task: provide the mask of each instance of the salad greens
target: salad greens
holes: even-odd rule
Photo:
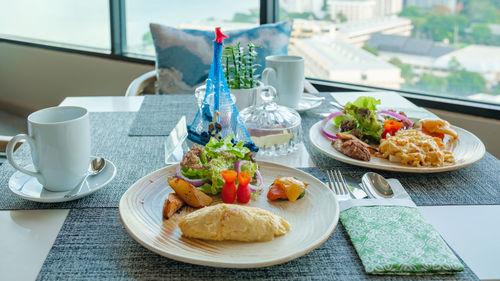
[[[232,134],[220,140],[213,138],[206,144],[204,148],[200,149],[196,155],[187,153],[185,157],[191,155],[191,159],[185,160],[190,165],[181,163],[181,171],[182,175],[190,179],[207,179],[212,183],[206,183],[197,188],[205,193],[210,194],[216,194],[220,192],[224,184],[224,180],[221,174],[222,170],[233,170],[236,162],[239,160],[247,160],[239,167],[243,171],[249,172],[253,178],[258,168],[257,163],[253,162],[251,158],[251,151],[245,146],[243,141],[233,144],[232,140],[235,135]],[[196,159],[197,163],[192,163],[192,159]]]
[[[344,106],[343,114],[333,118],[334,124],[346,133],[351,133],[367,143],[374,143],[379,144],[383,130],[383,125],[377,119],[376,114],[377,110],[376,106],[380,104],[380,100],[370,97],[363,96],[357,98],[353,103],[349,102]]]

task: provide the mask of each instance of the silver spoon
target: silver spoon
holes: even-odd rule
[[[390,198],[394,197],[394,193],[388,181],[382,176],[376,173],[372,172],[368,172],[363,175],[361,181],[362,185],[367,193],[371,195],[371,197],[378,198]]]
[[[106,162],[104,158],[98,157],[93,159],[92,159],[91,163],[90,163],[87,175],[84,178],[81,183],[70,192],[63,197],[66,198],[70,198],[79,193],[84,184],[86,180],[89,176],[94,176],[98,174],[103,170],[106,165]]]

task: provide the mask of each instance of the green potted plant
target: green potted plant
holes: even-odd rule
[[[258,80],[259,76],[256,72],[256,68],[261,65],[255,63],[258,55],[256,49],[260,48],[252,43],[248,44],[246,49],[241,46],[240,42],[238,42],[233,45],[227,46],[224,49],[222,59],[222,64],[224,69],[224,73],[231,93],[236,97],[236,105],[239,111],[240,110],[257,103],[259,87],[263,84]]]

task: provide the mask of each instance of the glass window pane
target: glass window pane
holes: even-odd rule
[[[9,36],[21,37],[20,40],[27,39],[31,41],[43,41],[58,44],[66,44],[109,50],[110,48],[110,31],[109,8],[109,1],[99,0],[74,1],[60,0],[30,1],[32,0],[0,0],[0,33]]]
[[[306,75],[315,78],[394,89],[399,89],[457,98],[500,104],[500,2],[492,0],[472,0],[468,1],[448,0],[350,0],[280,0],[280,19],[295,19],[290,52],[306,58]]]
[[[157,23],[169,26],[187,29],[195,29],[212,30],[217,26],[222,26],[225,30],[232,29],[244,29],[254,27],[259,25],[260,16],[259,9],[259,0],[236,1],[232,0],[219,0],[215,1],[197,0],[185,0],[181,1],[173,0],[126,0],[127,51],[131,53],[150,55],[155,55],[155,53],[149,28],[149,23]]]

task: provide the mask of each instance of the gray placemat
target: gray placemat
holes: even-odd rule
[[[40,203],[24,200],[11,193],[8,187],[8,181],[15,170],[10,164],[6,163],[0,166],[0,209],[29,209],[62,208],[109,207],[117,207],[122,194],[137,180],[155,170],[164,166],[164,145],[165,137],[128,137],[128,131],[137,113],[129,112],[121,112],[117,113],[90,113],[92,144],[92,154],[104,157],[114,163],[117,169],[116,177],[105,187],[91,195],[71,202],[50,204]],[[15,154],[19,162],[27,164],[32,163],[28,145],[22,145]]]
[[[265,268],[251,269],[228,269],[199,266],[175,261],[158,255],[141,246],[129,236],[121,224],[117,208],[71,210],[36,280],[408,280],[408,276],[370,276],[365,274],[363,267],[343,227],[340,223],[330,238],[317,249],[306,255],[286,263]],[[443,275],[411,276],[411,280],[479,280],[469,268],[465,266],[465,271],[454,275]]]
[[[186,94],[177,94],[173,95],[146,95],[133,123],[130,128],[129,136],[168,136],[170,132],[175,126],[180,118],[184,115],[186,116],[186,121],[190,124],[194,117],[198,108],[197,107],[195,96]]]

